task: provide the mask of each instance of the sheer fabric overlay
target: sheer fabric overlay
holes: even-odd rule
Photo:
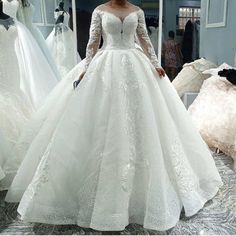
[[[144,13],[141,9],[130,12],[125,16],[118,16],[113,12],[109,12],[104,9],[105,8],[99,7],[93,12],[90,29],[90,36],[89,41],[87,46],[86,57],[86,66],[84,67],[88,68],[89,65],[93,58],[97,52],[101,41],[102,36],[105,42],[103,48],[106,48],[106,43],[107,45],[106,38],[106,34],[102,29],[102,15],[105,14],[111,14],[115,16],[116,18],[120,20],[121,29],[121,33],[123,31],[124,23],[127,18],[132,14],[136,14],[138,19],[138,23],[136,31],[137,38],[140,45],[143,51],[150,60],[154,67],[159,67],[159,65],[157,57],[155,53],[155,51],[147,32]]]

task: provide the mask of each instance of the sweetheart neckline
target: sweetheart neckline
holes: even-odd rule
[[[118,16],[115,14],[111,12],[103,10],[97,9],[100,11],[104,13],[107,13],[117,18],[117,20],[118,18],[122,25],[123,23],[124,25],[125,20],[131,15],[135,13],[137,14],[141,9],[131,12],[124,17],[123,19]]]

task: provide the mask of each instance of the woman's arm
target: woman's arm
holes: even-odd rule
[[[138,13],[138,21],[137,34],[140,44],[140,45],[142,48],[147,57],[148,57],[160,76],[164,76],[165,74],[164,70],[161,68],[160,67],[156,54],[148,34],[146,26],[144,13],[141,9]]]
[[[102,31],[102,25],[100,11],[97,9],[95,9],[92,15],[91,23],[90,27],[89,40],[86,49],[85,69],[83,73],[80,75],[79,80],[74,83],[74,87],[77,87],[79,83],[83,78],[85,74],[87,69],[93,58],[97,52],[98,51],[101,39]]]
[[[90,28],[89,40],[87,45],[86,52],[86,69],[87,69],[90,63],[97,52],[98,51],[101,39],[102,30],[101,19],[100,11],[97,9],[95,9],[92,15],[92,18]]]

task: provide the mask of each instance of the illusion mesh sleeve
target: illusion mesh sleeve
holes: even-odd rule
[[[86,50],[86,63],[85,68],[87,69],[90,63],[98,50],[100,44],[102,31],[101,18],[99,10],[97,10],[95,9],[92,15],[92,18],[90,28],[90,32],[89,39]]]
[[[156,68],[160,67],[156,54],[150,39],[147,31],[145,19],[144,13],[141,9],[138,14],[138,21],[137,34],[139,41],[140,45],[142,48],[147,57],[148,57],[155,68]]]

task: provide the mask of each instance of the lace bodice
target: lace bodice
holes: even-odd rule
[[[10,1],[6,0],[2,0],[3,2],[3,9],[4,13],[12,17],[12,18],[16,19],[17,13],[18,7],[19,9],[20,4],[18,0],[14,0]]]
[[[0,24],[0,36],[1,34],[0,41],[0,88],[14,89],[19,87],[19,78],[18,80],[19,71],[18,62],[15,49],[17,40],[18,38],[18,33],[17,29],[14,24],[9,26],[8,30],[4,25]],[[9,20],[7,19],[8,21],[12,19],[11,17]]]
[[[137,35],[139,43],[147,57],[149,58],[154,67],[159,67],[158,60],[151,42],[147,32],[145,20],[144,13],[141,9],[131,12],[122,19],[113,13],[107,11],[101,10],[98,6],[94,11],[92,15],[92,19],[90,29],[90,38],[87,46],[86,61],[86,70],[89,65],[91,61],[96,53],[99,47],[101,38],[102,37],[104,42],[103,45],[103,49],[128,49],[135,48],[135,39]]]

